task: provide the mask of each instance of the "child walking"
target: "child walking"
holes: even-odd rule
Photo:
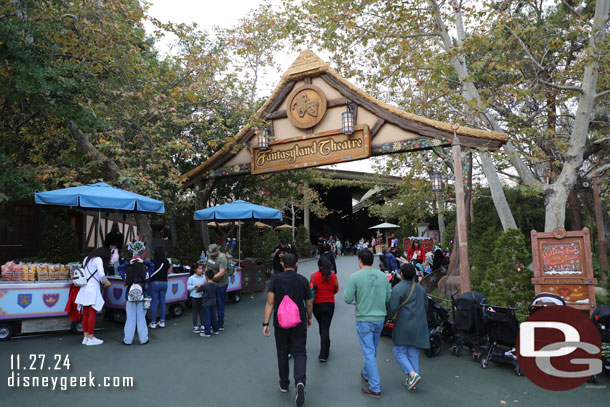
[[[198,289],[202,287],[206,280],[203,274],[204,267],[203,264],[197,264],[195,272],[187,281],[187,289],[190,293],[193,315],[192,313],[193,327],[193,333],[201,333],[204,329],[204,312],[202,302],[203,293]]]
[[[210,337],[212,333],[218,336],[219,332],[219,328],[217,318],[217,312],[216,291],[217,285],[213,280],[215,272],[209,268],[205,273],[206,277],[206,282],[196,290],[203,294],[203,305],[205,317],[205,330],[199,334],[204,337]]]

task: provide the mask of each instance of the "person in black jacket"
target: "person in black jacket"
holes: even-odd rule
[[[322,259],[326,259],[331,263],[332,267],[332,272],[336,274],[337,274],[337,268],[334,255],[331,251],[331,245],[327,242],[326,242],[323,247],[323,251],[319,258],[320,260]]]
[[[281,264],[282,258],[283,260],[284,255],[289,253],[297,255],[296,249],[292,245],[288,243],[286,239],[282,239],[280,243],[274,250],[273,255],[272,253],[273,259],[273,264],[274,274],[276,274],[285,271]]]
[[[154,252],[154,269],[149,278],[149,292],[152,297],[150,315],[151,313],[151,321],[149,325],[150,329],[155,329],[157,326],[161,328],[165,328],[166,306],[165,300],[168,284],[168,274],[170,267],[169,262],[165,256],[164,247],[157,247]],[[160,309],[160,320],[157,325],[156,319],[158,306]]]

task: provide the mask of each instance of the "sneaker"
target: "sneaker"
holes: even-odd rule
[[[323,358],[319,358],[319,361],[323,363],[327,362],[327,359]]]
[[[361,374],[361,378],[364,384],[368,385],[369,383],[368,379],[364,376],[363,371],[362,369]]]
[[[149,328],[154,329],[157,327],[157,324],[153,322],[151,322],[148,326]]]
[[[82,343],[84,345],[86,345],[88,341],[88,338],[86,337],[84,337]]]
[[[409,390],[414,390],[416,389],[416,385],[422,380],[420,376],[416,373],[415,374],[415,375],[409,378],[408,381],[408,386],[407,386]]]
[[[219,335],[219,331],[216,331],[212,333],[215,335]]]
[[[282,388],[280,385],[279,390],[280,388],[280,392],[285,393],[286,393],[290,390],[287,388]]]
[[[305,385],[302,383],[298,383],[296,387],[296,392],[295,403],[297,407],[299,407],[303,406],[305,399]]]
[[[130,343],[126,343],[123,339],[122,344],[128,346],[133,345]]]
[[[220,331],[224,331],[224,329],[225,331],[224,326],[219,326],[218,330]]]
[[[165,323],[164,321],[160,321],[158,324],[158,325],[160,328],[164,328],[165,327]]]
[[[104,341],[94,337],[92,338],[91,338],[87,341],[86,346],[92,346],[99,345],[103,344]]]
[[[381,392],[375,392],[371,390],[370,389],[367,384],[361,387],[361,389],[362,393],[370,397],[378,399],[381,398]]]
[[[201,332],[200,335],[202,337],[208,337],[212,336],[209,334],[204,333],[206,332]]]
[[[197,334],[200,333],[201,333],[201,331],[200,327],[196,326],[194,327],[193,328],[193,333]]]
[[[151,341],[148,339],[144,342],[140,343],[141,345],[145,345],[149,343]]]

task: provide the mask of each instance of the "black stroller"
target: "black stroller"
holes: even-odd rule
[[[487,344],[487,337],[483,320],[482,311],[483,306],[487,303],[487,299],[483,294],[474,291],[463,293],[456,301],[455,297],[456,291],[451,294],[455,332],[455,344],[450,348],[453,356],[460,356],[462,349],[467,348],[472,354],[472,359],[479,362],[481,355],[481,351]]]
[[[602,360],[604,370],[608,373],[610,373],[610,306],[606,305],[601,305],[596,308],[591,317],[598,329],[601,338],[602,344],[601,358]]]
[[[545,292],[542,292],[535,297],[528,309],[529,316],[535,312],[543,308],[550,306],[566,306],[566,304],[562,297],[557,295]]]
[[[515,346],[519,329],[519,324],[515,314],[518,307],[505,307],[485,305],[483,312],[483,320],[489,339],[489,345],[487,350],[480,359],[481,366],[484,370],[491,361],[508,364],[512,365],[518,376],[522,375],[517,359],[515,350]]]
[[[428,304],[427,319],[430,332],[430,349],[427,349],[425,352],[428,357],[432,357],[436,356],[440,353],[442,341],[449,343],[453,341],[454,333],[453,323],[450,320],[450,310],[443,306],[430,296],[428,296]]]

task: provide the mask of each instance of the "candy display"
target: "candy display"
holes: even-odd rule
[[[75,266],[71,264],[69,265],[42,263],[17,263],[10,261],[1,266],[2,281],[49,281],[68,280],[71,267]]]

